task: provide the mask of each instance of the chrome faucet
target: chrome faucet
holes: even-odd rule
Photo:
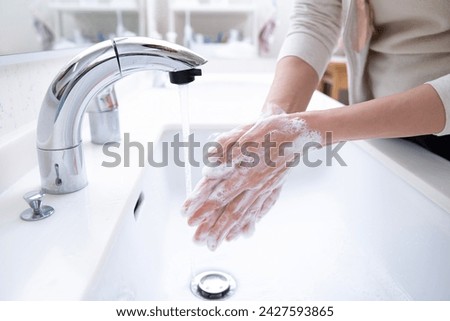
[[[120,141],[120,129],[118,101],[115,91],[114,85],[111,85],[100,92],[90,101],[86,111],[89,116],[89,124],[91,136],[91,143],[102,145],[107,143],[118,142]]]
[[[39,116],[37,130],[37,147],[42,189],[45,193],[56,194],[70,193],[84,188],[88,184],[83,154],[81,136],[81,125],[83,116],[91,99],[121,78],[130,74],[144,70],[160,70],[169,72],[171,82],[177,84],[189,83],[194,80],[196,76],[201,75],[201,70],[195,68],[206,63],[205,59],[184,47],[163,41],[140,37],[119,38],[102,42],[82,52],[69,62],[58,74],[49,87],[43,101]]]

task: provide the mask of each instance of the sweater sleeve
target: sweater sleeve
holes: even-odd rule
[[[440,97],[445,109],[446,121],[444,129],[440,132],[435,135],[441,136],[450,134],[450,73],[444,76],[426,83],[430,84],[436,91]]]
[[[288,33],[281,48],[278,59],[288,56],[296,56],[302,59],[312,66],[321,79],[337,43],[341,27],[341,0],[295,0],[289,28]]]

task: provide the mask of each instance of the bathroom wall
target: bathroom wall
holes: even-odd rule
[[[44,95],[51,81],[55,76],[58,71],[70,57],[61,57],[54,59],[44,59],[36,61],[17,63],[2,65],[2,61],[10,57],[0,57],[0,140],[7,135],[36,120]]]
[[[35,28],[34,30],[32,15],[30,10],[24,10],[21,8],[29,8],[32,2],[29,0],[18,0],[10,1],[2,0],[0,6],[0,19],[1,23],[0,34],[0,55],[13,52],[27,52],[41,50],[41,46],[37,38]]]
[[[49,85],[61,67],[80,50],[75,50],[46,53],[25,54],[10,56],[0,56],[0,194],[7,189],[34,166],[37,162],[35,142],[36,122],[42,101]]]

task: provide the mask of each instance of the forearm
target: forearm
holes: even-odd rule
[[[306,110],[306,108],[318,84],[318,76],[314,69],[307,63],[298,57],[292,56],[288,56],[281,59],[277,65],[273,82],[269,91],[263,111],[269,112],[268,108],[275,106],[281,107],[287,113],[301,112]]]
[[[357,104],[351,106],[321,111],[308,112],[297,115],[306,120],[311,129],[319,131],[324,139],[326,132],[332,132],[333,142],[362,139],[404,137],[438,133],[443,129],[445,124],[445,112],[443,104],[436,91],[429,85],[422,85],[406,92]]]

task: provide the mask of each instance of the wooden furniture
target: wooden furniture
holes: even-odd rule
[[[333,56],[319,84],[318,89],[319,91],[323,92],[331,97],[336,100],[340,100],[341,96],[340,95],[342,91],[348,90],[348,81],[346,65],[346,58],[341,56]]]

